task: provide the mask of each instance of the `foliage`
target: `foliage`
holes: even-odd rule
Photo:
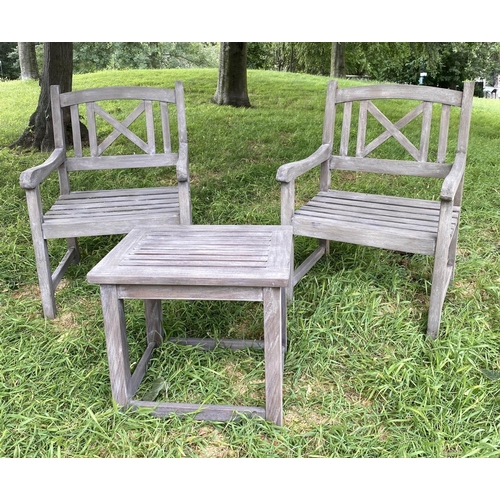
[[[265,42],[263,43],[249,42],[248,61],[249,68],[262,69],[324,75],[328,75],[330,71],[331,42]]]
[[[494,75],[500,71],[499,54],[499,43],[485,42],[346,42],[346,74],[357,75],[367,75],[374,80],[418,84],[421,71],[427,73],[424,83],[429,85],[454,88],[466,80],[474,80],[478,78],[486,78],[492,85]],[[249,68],[266,69],[322,75],[329,75],[332,44],[328,42],[274,42],[258,43],[249,43],[248,59]]]
[[[0,82],[0,154],[1,176],[0,239],[0,457],[500,457],[500,384],[495,375],[500,372],[500,262],[500,202],[496,172],[500,167],[500,100],[475,98],[474,102],[456,275],[443,307],[442,337],[433,343],[424,338],[430,270],[429,258],[333,243],[331,254],[319,262],[298,285],[287,315],[289,344],[284,373],[284,426],[280,428],[259,419],[220,423],[200,422],[191,417],[156,419],[143,412],[122,414],[112,406],[99,289],[86,281],[86,273],[119,241],[119,237],[81,238],[82,264],[70,268],[56,295],[60,315],[50,322],[42,316],[26,203],[18,182],[20,171],[44,161],[48,154],[16,152],[4,147],[20,135],[38,99],[38,82]],[[327,77],[249,70],[248,85],[253,108],[218,107],[210,103],[217,83],[217,69],[106,71],[74,76],[74,89],[122,84],[171,87],[176,79],[185,84],[194,220],[197,224],[279,224],[280,194],[275,175],[279,165],[308,156],[320,143]],[[145,392],[161,377],[166,381],[158,397],[190,397],[192,401],[263,404],[263,359],[261,351],[229,352],[223,348],[207,353],[166,343],[155,354]],[[175,335],[190,331],[200,336],[261,338],[263,310],[258,303],[164,302],[165,329]],[[144,344],[143,303],[126,302],[133,361]],[[137,168],[128,173],[101,178],[103,188],[150,182]],[[303,183],[296,182],[300,198],[317,191],[317,176],[306,176]],[[298,238],[297,257],[302,259],[316,242]],[[64,255],[66,242],[50,242],[53,257]],[[48,195],[58,196],[57,174],[47,182]],[[340,80],[342,86],[354,85],[353,81]]]
[[[490,85],[500,70],[500,51],[498,42],[346,42],[346,74],[357,75],[367,75],[374,80],[418,84],[421,71],[426,73],[424,84],[454,88],[466,80],[484,78]],[[113,69],[151,69],[205,67],[217,67],[219,54],[217,42],[74,42],[74,73],[85,73]],[[328,76],[330,73],[332,42],[248,42],[248,68],[293,72]],[[16,79],[19,75],[19,68],[16,42],[0,42],[0,55],[5,79]],[[41,55],[41,44],[37,44],[39,59]]]
[[[368,74],[371,78],[381,81],[391,81],[399,83],[418,83],[421,71],[427,73],[423,83],[429,85],[454,88],[466,80],[474,80],[478,78],[486,78],[492,84],[494,73],[500,71],[499,56],[499,44],[486,42],[400,42],[396,43],[382,42],[357,43],[346,43],[346,64],[348,68],[348,73],[361,75]]]
[[[20,74],[19,60],[17,50],[17,42],[0,42],[0,64],[1,70],[0,75],[0,79],[15,79],[19,78]]]
[[[216,44],[212,43],[172,42],[74,42],[74,61],[75,73],[85,73],[109,69],[154,69],[192,67],[216,67],[218,54]]]

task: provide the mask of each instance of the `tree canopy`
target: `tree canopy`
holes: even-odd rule
[[[427,73],[423,84],[453,88],[466,80],[482,78],[492,85],[500,71],[500,42],[247,42],[247,56],[248,68],[315,74],[329,76],[331,72],[333,46],[342,44],[344,52],[345,70],[346,75],[366,75],[375,80],[419,84],[420,73]],[[219,43],[215,42],[74,42],[73,73],[84,73],[110,69],[155,69],[185,67],[217,67],[219,62]],[[19,79],[20,72],[17,42],[0,42],[1,77],[5,79]],[[40,69],[43,56],[43,44],[37,42],[37,53]]]
[[[85,73],[109,69],[155,69],[189,67],[217,67],[218,49],[216,42],[85,42],[74,42],[74,73]]]
[[[345,74],[358,75],[368,75],[371,79],[399,83],[418,83],[421,72],[427,73],[424,84],[446,87],[454,87],[464,81],[483,78],[492,83],[496,74],[500,72],[500,46],[498,42],[345,42]],[[332,42],[253,42],[248,44],[248,63],[250,68],[297,72],[324,75],[329,75],[331,70]]]

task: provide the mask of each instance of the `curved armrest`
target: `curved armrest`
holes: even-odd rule
[[[280,182],[289,182],[316,166],[327,160],[331,154],[331,145],[327,144],[323,144],[312,154],[308,158],[282,165],[277,171],[276,180]]]
[[[448,201],[452,201],[459,187],[465,171],[465,167],[466,163],[464,154],[458,154],[455,160],[449,173],[445,178],[442,185],[440,196],[441,200]]]
[[[187,143],[180,142],[179,151],[179,156],[176,167],[177,174],[177,178],[179,182],[187,182],[189,179],[189,169],[188,164],[189,166],[188,153],[188,147]]]
[[[20,176],[20,186],[24,189],[34,189],[51,173],[57,168],[64,163],[66,157],[65,150],[61,148],[56,148],[47,160],[42,164],[28,169],[22,172]]]

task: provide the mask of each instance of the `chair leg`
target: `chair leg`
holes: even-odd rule
[[[329,240],[319,239],[318,242],[319,246],[323,247],[325,255],[328,255],[330,251],[330,242]]]
[[[429,311],[427,329],[427,335],[433,339],[436,339],[438,335],[441,319],[442,310],[451,275],[453,272],[453,267],[447,265],[446,259],[442,258],[438,259],[436,256],[433,273],[431,289]]]
[[[457,224],[457,227],[452,238],[448,255],[448,267],[451,267],[450,283],[453,281],[454,277],[457,248],[458,234],[459,229]]]
[[[295,276],[294,277],[295,272],[294,259],[294,245],[293,236],[292,238],[290,258],[290,274],[288,286],[286,288],[286,299],[289,304],[293,299],[294,282]]]
[[[56,316],[56,309],[54,291],[55,288],[52,276],[47,243],[44,237],[42,227],[43,222],[41,197],[39,188],[26,190],[26,197],[30,222],[36,264],[44,315],[51,320]]]
[[[46,239],[41,239],[33,238],[35,257],[40,289],[43,310],[45,317],[51,319],[55,318],[57,311],[55,301],[55,293],[50,264],[47,243]]]
[[[73,255],[72,260],[73,258],[72,263],[77,264],[80,262],[80,253],[77,238],[67,238],[67,242],[68,250],[73,250],[72,255]]]

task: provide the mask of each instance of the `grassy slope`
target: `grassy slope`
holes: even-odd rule
[[[299,456],[383,457],[500,457],[500,382],[489,380],[480,370],[500,371],[499,254],[500,198],[498,190],[500,101],[475,99],[455,287],[450,290],[443,309],[442,338],[432,343],[423,338],[431,267],[429,259],[346,245],[332,244],[332,254],[316,266],[298,286],[288,316],[290,346],[285,365],[284,392],[285,427],[278,428],[259,420],[215,424],[175,418],[160,420],[141,414],[123,416],[111,404],[98,289],[86,283],[85,275],[117,241],[118,237],[82,239],[82,265],[72,267],[57,294],[59,317],[51,322],[42,318],[24,196],[18,185],[19,172],[46,159],[46,154],[13,152],[4,147],[20,135],[36,105],[39,89],[36,83],[0,82],[0,260],[0,456],[133,457],[222,456],[226,457]],[[221,108],[209,103],[217,82],[216,70],[107,72],[74,76],[74,89],[117,84],[167,86],[180,79],[185,84],[195,223],[279,223],[279,187],[273,177],[280,164],[312,153],[320,140],[326,78],[250,71],[248,83],[252,109]],[[146,383],[161,375],[167,382],[170,399],[243,404],[263,404],[263,365],[261,352],[202,352],[165,343]],[[261,308],[252,304],[165,303],[165,325],[174,336],[189,330],[199,334],[260,336],[262,316]],[[139,303],[128,305],[132,356],[141,346],[142,309]],[[304,255],[311,243],[300,239],[296,252]],[[63,252],[62,245],[54,242],[50,250],[57,256]],[[304,195],[313,188],[307,182],[300,194]],[[54,196],[55,180],[47,188]]]

